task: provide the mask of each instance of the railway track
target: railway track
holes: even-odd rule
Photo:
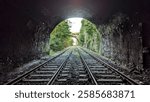
[[[119,71],[114,67],[110,65],[106,62],[105,62],[98,57],[98,56],[93,53],[90,52],[90,51],[83,49],[85,48],[81,48],[79,49],[82,54],[81,56],[85,57],[82,59],[84,59],[87,66],[91,71],[91,72],[93,75],[99,86],[100,85],[138,85],[138,83],[121,72]]]
[[[54,74],[59,71],[58,68],[59,70],[62,66],[63,68],[63,66],[71,54],[73,52],[69,49],[67,49],[61,52],[61,53],[57,55],[52,58],[49,59],[43,63],[33,68],[29,71],[21,75],[5,84],[6,85],[45,85],[49,83],[50,83],[50,81],[53,77]]]
[[[8,85],[128,85],[132,84],[136,85],[139,83],[136,83],[133,79],[129,78],[125,75],[118,71],[113,67],[99,59],[99,58],[90,52],[82,48],[76,47],[72,47],[64,51],[58,55],[52,58],[40,65],[34,68],[30,71],[26,73],[7,83],[5,84]]]

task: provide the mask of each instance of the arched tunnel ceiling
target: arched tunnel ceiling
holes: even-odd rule
[[[81,17],[86,18],[90,20],[95,23],[99,24],[105,22],[112,14],[120,11],[121,12],[131,13],[131,12],[135,11],[139,11],[143,10],[144,7],[149,5],[148,4],[149,0],[4,0],[4,2],[12,6],[16,9],[20,10],[20,12],[25,13],[30,16],[34,19],[46,22],[50,25],[55,25],[61,21],[62,20],[71,17]]]

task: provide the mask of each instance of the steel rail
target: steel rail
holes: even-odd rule
[[[97,85],[98,85],[98,84],[90,69],[87,63],[84,59],[79,50],[78,48],[78,52],[82,61],[86,68],[88,72],[88,73],[93,81],[94,84]]]
[[[106,66],[114,71],[120,75],[121,75],[122,79],[123,78],[132,85],[139,85],[139,83],[138,83],[124,74],[116,69],[116,68],[112,66],[100,59],[101,58],[96,57],[88,51],[84,50],[86,49],[80,47],[82,50],[88,54],[93,58],[99,62],[104,64]]]
[[[22,80],[22,78],[26,77],[27,76],[31,73],[39,68],[45,64],[51,61],[65,53],[65,52],[69,50],[69,49],[70,48],[66,49],[58,55],[54,56],[54,57],[49,59],[41,64],[30,70],[23,74],[19,76],[14,79],[13,79],[10,81],[4,84],[5,85],[13,85]]]
[[[67,62],[72,53],[72,50],[65,60],[59,67],[55,74],[54,74],[50,80],[47,84],[48,85],[53,85],[53,84],[57,78],[59,74],[63,68],[64,66]]]

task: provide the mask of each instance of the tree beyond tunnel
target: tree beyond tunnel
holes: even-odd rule
[[[59,23],[57,27],[56,25],[56,27],[52,32],[50,35],[50,48],[51,52],[56,52],[62,50],[67,47],[70,46],[72,46],[73,40],[72,42],[71,36],[70,38],[71,33],[69,29],[69,26],[67,20],[64,21],[63,20],[60,24]]]

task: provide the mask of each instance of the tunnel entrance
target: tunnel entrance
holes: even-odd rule
[[[65,20],[58,24],[50,34],[50,49],[49,54],[52,54],[58,51],[62,50],[67,47],[72,46],[80,46],[88,48],[94,51],[98,52],[100,48],[100,34],[96,27],[97,26],[88,20],[83,18],[69,18]]]

